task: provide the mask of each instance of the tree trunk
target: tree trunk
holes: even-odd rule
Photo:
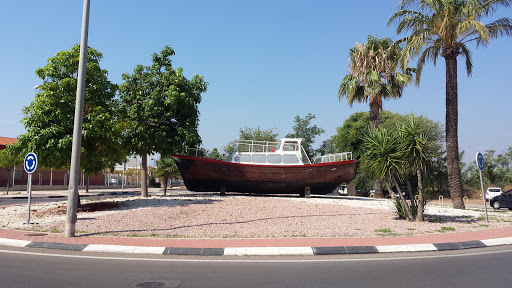
[[[411,201],[415,199],[414,193],[413,193],[411,184],[409,180],[407,178],[405,181],[407,186],[409,198],[411,199]]]
[[[85,182],[86,186],[85,184],[86,188],[86,193],[90,192],[89,191],[89,178],[90,174],[87,174],[86,177],[86,184]]]
[[[10,184],[10,180],[12,177],[12,170],[9,170],[9,175],[7,180],[6,195],[8,195],[9,191]]]
[[[457,70],[457,54],[455,52],[451,53],[448,52],[445,56],[446,68],[446,140],[447,162],[448,181],[451,199],[453,204],[453,208],[460,209],[466,209],[463,200],[463,193],[459,163],[458,132],[458,103]]]
[[[370,109],[370,125],[372,130],[373,130],[377,129],[379,122],[379,118],[378,120],[380,109],[380,108],[379,104],[374,102],[370,101],[370,105],[369,103]]]
[[[163,180],[163,193],[165,197],[166,195],[168,184],[168,180],[170,179],[165,178],[161,179]]]
[[[395,177],[393,172],[391,172],[391,179],[395,186],[396,187],[405,210],[408,218],[407,220],[412,221],[414,218],[410,209],[409,205],[405,199],[404,195],[403,195],[399,185]],[[412,199],[411,201],[413,201]]]
[[[418,208],[416,220],[418,222],[422,222],[424,217],[423,215],[424,205],[424,201],[422,177],[422,173],[420,165],[418,163],[417,167],[418,187],[418,196],[419,194],[418,201]]]
[[[395,193],[394,193],[391,185],[390,184],[388,179],[386,177],[385,183],[388,190],[390,194],[391,199],[394,201],[395,199]]]
[[[373,130],[377,129],[379,122],[378,115],[379,117],[380,108],[379,104],[373,101],[370,101],[370,125],[372,130]],[[375,182],[375,193],[374,197],[377,198],[384,198],[384,195],[382,187],[382,183],[380,179],[376,179]]]
[[[375,193],[374,197],[377,198],[384,198],[384,193],[382,187],[382,181],[380,179],[376,179],[375,182]]]
[[[144,197],[148,197],[148,183],[147,178],[148,173],[147,162],[147,153],[141,153],[142,162],[141,164],[142,168],[141,175],[141,196]]]

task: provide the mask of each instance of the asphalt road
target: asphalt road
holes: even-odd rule
[[[167,256],[138,256],[119,254],[93,254],[62,251],[4,247],[0,247],[0,287],[168,287],[340,287],[405,287],[409,288],[420,287],[509,287],[512,280],[509,263],[512,255],[512,247],[483,248],[448,252],[371,255],[354,255],[330,257],[256,258],[246,258],[204,257],[174,259]],[[32,253],[49,253],[52,255],[36,254]]]

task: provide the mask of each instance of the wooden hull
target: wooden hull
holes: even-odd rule
[[[267,194],[303,194],[306,187],[310,187],[310,194],[326,194],[331,192],[343,182],[352,180],[356,175],[356,160],[352,160],[308,165],[259,165],[243,164],[179,155],[171,156],[176,162],[186,186],[188,190],[199,192],[218,192],[223,185],[226,192],[233,192]]]

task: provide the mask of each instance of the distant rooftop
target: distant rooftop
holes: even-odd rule
[[[6,147],[6,145],[14,143],[18,141],[16,138],[2,137],[0,137],[0,149],[5,149]]]

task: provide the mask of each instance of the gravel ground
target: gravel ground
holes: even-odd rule
[[[512,220],[512,213],[503,209],[498,212],[490,211],[490,223],[486,223],[483,210],[459,210],[439,207],[432,204],[427,205],[426,216],[428,221],[417,223],[398,219],[391,201],[387,200],[352,197],[315,197],[307,199],[290,196],[265,197],[261,196],[221,196],[205,194],[201,196],[178,196],[152,197],[144,199],[137,197],[117,198],[91,201],[81,200],[88,211],[79,212],[76,230],[78,235],[185,238],[272,238],[295,237],[360,237],[421,235],[485,230],[511,226]],[[32,204],[31,220],[34,224],[26,225],[26,205],[0,208],[0,227],[7,229],[16,229],[62,233],[65,229],[66,202]]]

